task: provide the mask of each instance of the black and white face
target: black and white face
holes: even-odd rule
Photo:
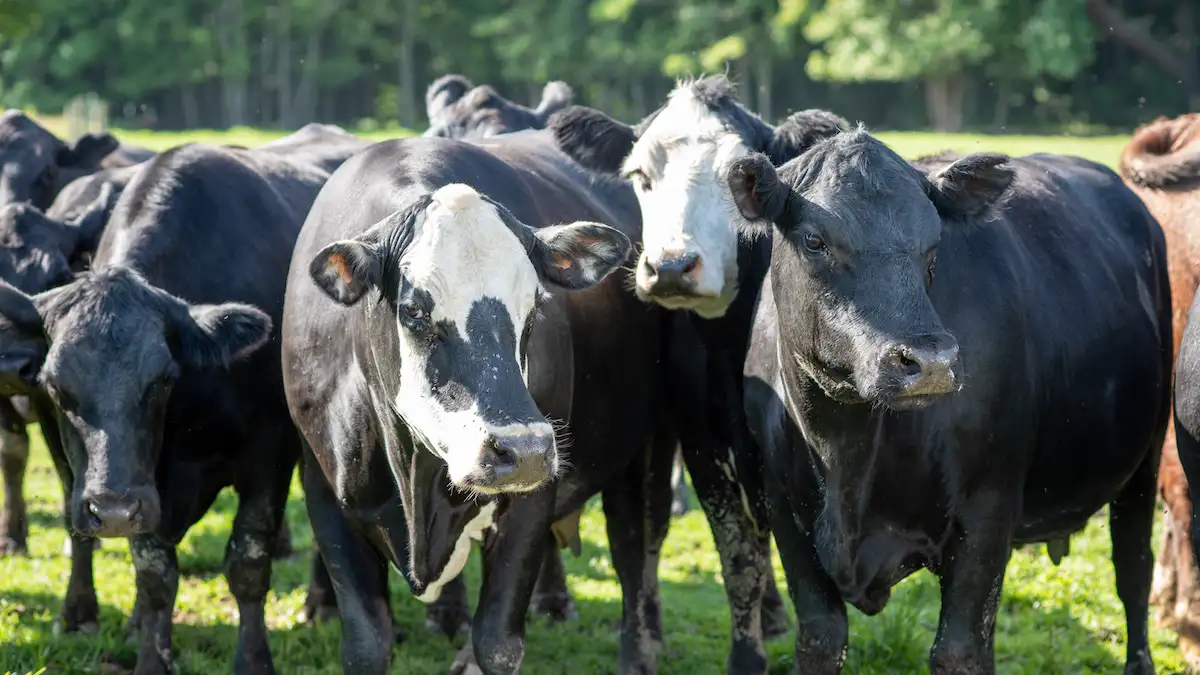
[[[394,390],[378,392],[421,445],[446,463],[450,481],[459,488],[485,493],[529,491],[557,475],[561,465],[553,427],[540,412],[527,387],[527,345],[539,307],[549,296],[547,282],[575,290],[592,286],[625,261],[631,244],[621,232],[597,223],[584,223],[534,230],[516,220],[511,213],[464,184],[451,184],[419,199],[412,209],[381,222],[358,239],[335,243],[319,253],[310,271],[327,294],[345,304],[353,304],[372,286],[386,302],[368,306],[371,345],[395,345],[395,354],[373,354],[379,365],[394,375]],[[375,308],[387,307],[385,316]]]

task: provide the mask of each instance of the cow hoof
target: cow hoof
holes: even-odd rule
[[[301,612],[300,619],[302,623],[309,624],[322,623],[329,620],[340,618],[340,614],[337,606],[325,604],[314,606],[306,604]]]
[[[470,633],[471,617],[465,608],[459,607],[439,607],[435,606],[428,609],[425,624],[426,628],[433,633],[443,635],[448,639],[452,641],[460,635],[466,635]]]
[[[483,675],[483,672],[476,661],[472,644],[469,640],[459,651],[449,670],[449,675]]]
[[[578,614],[569,593],[549,593],[535,595],[531,604],[534,615],[546,617],[550,623],[556,623],[578,619]]]
[[[769,640],[777,639],[789,635],[791,630],[790,618],[787,611],[786,606],[781,606],[769,608],[764,605],[761,616],[762,618],[762,627],[764,639]]]
[[[1124,671],[1124,675],[1155,675],[1155,669],[1149,654],[1143,651],[1138,653],[1136,657],[1127,661]]]
[[[55,636],[59,636],[67,634],[93,635],[99,633],[99,626],[97,621],[93,620],[78,622],[71,622],[61,616],[53,622],[52,631]]]
[[[19,541],[13,537],[7,536],[0,536],[0,557],[21,556],[28,556],[27,544],[23,539]]]

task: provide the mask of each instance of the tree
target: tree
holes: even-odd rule
[[[814,78],[845,82],[922,80],[925,85],[927,111],[936,130],[955,131],[962,128],[969,69],[987,67],[989,61],[1005,64],[1004,74],[1028,80],[1038,76],[1070,77],[1086,64],[1095,40],[1089,32],[1080,28],[1087,22],[1079,11],[1071,13],[1069,0],[1013,2],[994,0],[827,0],[805,29],[805,36],[821,46],[808,57],[807,70]]]
[[[1150,17],[1129,17],[1117,6],[1103,0],[1085,0],[1086,13],[1101,34],[1124,45],[1159,69],[1178,79],[1188,97],[1188,107],[1193,110],[1200,109],[1200,43],[1197,39],[1197,21],[1200,17],[1191,1],[1185,0],[1178,2],[1173,11],[1174,35],[1164,29],[1162,22],[1156,22]]]

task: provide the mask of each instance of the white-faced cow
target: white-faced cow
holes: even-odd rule
[[[730,163],[752,152],[765,152],[781,164],[822,133],[834,133],[847,124],[830,113],[805,110],[774,129],[736,102],[728,79],[718,76],[682,83],[671,93],[666,104],[632,128],[589,108],[573,107],[553,117],[549,126],[562,150],[583,166],[605,175],[630,179],[642,210],[643,246],[636,266],[635,291],[642,300],[678,311],[672,349],[674,415],[684,433],[683,446],[689,469],[720,549],[751,552],[723,561],[733,617],[734,650],[729,665],[730,672],[764,672],[767,664],[754,603],[765,584],[762,632],[770,636],[786,631],[787,617],[768,565],[769,534],[757,454],[742,416],[742,369],[748,345],[754,302],[769,261],[769,238],[742,237],[727,223],[735,209],[723,176]],[[721,480],[726,472],[736,474],[745,491]],[[757,576],[739,570],[758,570]]]
[[[1043,154],[1016,158],[993,154],[941,155],[910,164],[861,128],[824,139],[778,170],[762,154],[740,159],[730,168],[728,183],[737,211],[725,226],[773,228],[770,272],[761,292],[746,370],[746,413],[764,456],[773,527],[797,613],[796,670],[816,674],[840,672],[847,645],[846,602],[868,615],[882,611],[895,584],[922,567],[940,577],[943,603],[929,665],[934,674],[994,672],[994,624],[1007,562],[1014,544],[1048,541],[1055,561],[1096,510],[1109,506],[1117,593],[1125,609],[1128,635],[1125,675],[1154,673],[1146,632],[1156,472],[1170,407],[1171,307],[1163,233],[1154,218],[1111,170],[1083,159]]]
[[[299,446],[283,396],[277,332],[290,253],[306,212],[329,174],[310,164],[290,161],[270,152],[186,145],[156,156],[135,176],[119,198],[97,250],[93,268],[63,286],[32,296],[22,312],[20,301],[0,303],[18,308],[2,318],[4,381],[36,372],[34,384],[50,398],[67,460],[65,469],[71,528],[80,536],[129,537],[139,595],[130,624],[141,633],[137,672],[166,672],[171,662],[171,622],[178,576],[174,545],[207,510],[220,489],[231,484],[240,496],[226,557],[226,574],[242,621],[234,672],[272,673],[263,609],[271,567],[270,560]],[[74,568],[67,605],[95,610],[95,590],[85,589],[77,596]]]
[[[551,81],[545,85],[540,103],[532,109],[508,100],[489,85],[475,86],[463,75],[449,74],[435,80],[426,91],[426,108],[430,126],[424,135],[463,139],[480,138],[527,129],[542,129],[552,114],[571,104],[575,94],[570,86],[560,81]]]
[[[662,353],[664,314],[640,304],[613,269],[629,262],[630,241],[640,238],[636,201],[627,186],[586,174],[558,152],[546,131],[527,131],[471,142],[428,137],[381,143],[354,157],[336,172],[315,203],[295,249],[284,312],[284,369],[289,406],[307,443],[302,468],[310,519],[337,593],[343,628],[342,663],[347,673],[384,673],[389,664],[386,563],[399,567],[418,599],[433,600],[463,567],[471,538],[485,539],[483,582],[468,644],[457,665],[477,664],[484,673],[515,673],[522,663],[525,614],[544,553],[554,545],[547,528],[601,492],[612,554],[624,597],[618,672],[654,672],[662,632],[655,568],[669,519],[669,469],[677,439],[663,419]],[[555,442],[549,421],[562,422],[571,447]]]

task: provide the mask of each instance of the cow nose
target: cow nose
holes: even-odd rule
[[[483,470],[484,478],[482,487],[500,491],[521,491],[535,488],[551,477],[555,458],[555,443],[552,428],[517,433],[493,434],[486,439],[480,458],[480,466]]]
[[[883,366],[896,378],[897,384],[896,393],[901,396],[930,396],[951,393],[956,389],[956,377],[955,368],[958,364],[959,350],[958,343],[951,338],[946,340],[940,340],[930,346],[919,346],[907,344],[893,344],[884,349]]]
[[[159,518],[158,499],[152,488],[136,488],[120,493],[107,489],[87,490],[81,500],[81,511],[76,528],[83,534],[100,537],[127,537],[149,531],[157,526]]]
[[[697,253],[685,252],[681,253],[666,253],[654,259],[648,256],[643,258],[646,279],[645,288],[651,295],[688,295],[694,293],[695,280],[701,265],[700,257]]]

